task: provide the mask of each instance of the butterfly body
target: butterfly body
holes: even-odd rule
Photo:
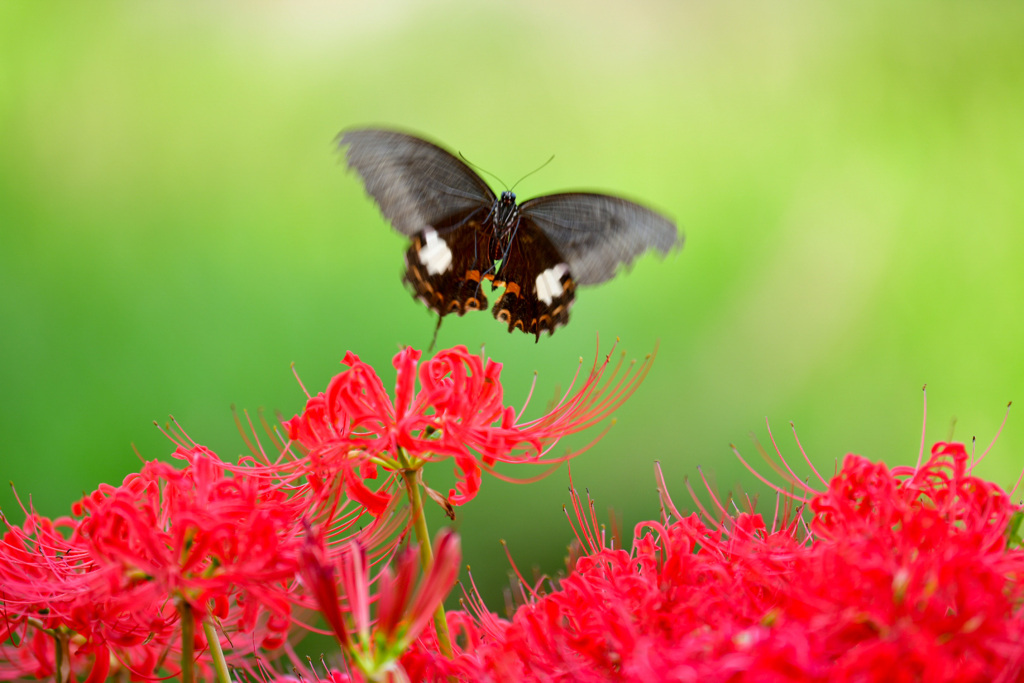
[[[519,210],[515,194],[510,191],[503,191],[493,205],[492,212],[495,233],[499,242],[506,252],[514,236],[519,220]]]
[[[448,152],[420,138],[388,130],[362,129],[345,132],[341,138],[349,165],[361,175],[370,194],[397,231],[409,237],[404,278],[417,298],[442,318],[449,314],[485,309],[488,304],[482,281],[490,281],[491,290],[504,289],[491,310],[494,317],[509,327],[537,336],[567,323],[577,285],[599,283],[611,278],[619,267],[650,248],[664,253],[680,245],[675,225],[663,216],[627,200],[600,194],[570,193],[543,196],[518,204],[514,193],[507,190],[496,196],[474,170]]]

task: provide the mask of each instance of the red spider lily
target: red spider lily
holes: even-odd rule
[[[424,578],[417,584],[416,579],[421,565],[419,548],[408,548],[396,556],[397,574],[388,564],[383,567],[375,579],[371,578],[366,550],[359,541],[349,542],[335,564],[328,559],[323,534],[310,534],[302,554],[301,574],[308,590],[315,596],[320,609],[343,649],[362,673],[372,681],[391,674],[400,680],[406,678],[396,660],[416,639],[432,618],[437,607],[447,595],[456,580],[461,556],[459,538],[452,532],[444,528],[434,542],[434,560]],[[377,603],[376,620],[371,620],[371,605]],[[371,585],[376,584],[375,595],[371,595]],[[344,604],[339,594],[344,594]]]
[[[71,603],[81,586],[82,558],[67,540],[77,525],[76,519],[64,518],[55,521],[34,513],[26,513],[26,521],[21,527],[9,526],[0,543],[0,586],[4,609],[3,620],[0,624],[0,642],[4,641],[9,633],[24,625],[25,620],[34,619],[45,628],[54,628],[62,625],[56,614],[63,612],[63,608],[39,607],[45,603]]]
[[[939,443],[922,467],[891,469],[851,454],[821,494],[806,488],[814,515],[806,524],[796,518],[771,526],[758,514],[742,513],[681,517],[663,488],[663,503],[678,519],[638,524],[631,552],[608,547],[588,512],[575,500],[581,527],[578,537],[588,552],[550,594],[528,591],[528,599],[507,622],[487,613],[476,595],[469,598],[477,618],[449,612],[449,624],[461,648],[452,662],[436,657],[430,630],[401,661],[414,680],[534,681],[538,680],[797,681],[1024,681],[1024,550],[1007,545],[1007,533],[1020,510],[999,487],[973,476],[963,445]]]
[[[0,679],[17,678],[29,675],[45,677],[87,676],[89,681],[102,681],[110,668],[112,654],[126,668],[140,675],[151,675],[166,653],[175,615],[173,608],[158,606],[147,610],[145,606],[131,603],[131,595],[118,594],[116,571],[102,568],[80,543],[79,520],[64,518],[52,521],[31,512],[22,527],[10,527],[0,544],[0,584],[2,588],[3,614],[0,630]]]
[[[71,644],[66,629],[76,614],[83,614],[89,611],[87,574],[94,569],[87,557],[77,551],[67,539],[73,534],[77,521],[67,518],[51,520],[33,512],[26,512],[26,522],[20,527],[10,526],[0,542],[0,599],[3,611],[0,623],[0,681],[32,676],[37,678],[67,676],[69,670],[76,676],[88,675],[92,668],[90,654],[96,652],[96,663],[109,661],[106,650],[91,637],[84,643]],[[56,652],[59,648],[62,662],[58,673]],[[101,680],[106,670],[97,665],[96,670]]]
[[[226,638],[237,637],[239,646],[272,649],[281,644],[291,623],[294,583],[302,537],[300,524],[307,502],[264,480],[231,473],[214,454],[199,446],[174,454],[188,463],[181,471],[161,462],[150,462],[118,486],[103,485],[74,506],[76,519],[63,521],[67,536],[56,531],[57,525],[32,515],[25,529],[10,529],[0,550],[6,630],[19,629],[20,640],[36,641],[25,629],[29,627],[73,636],[74,667],[93,654],[97,667],[109,665],[111,655],[136,675],[149,676],[180,643],[181,605],[188,604],[197,619],[213,618]]]
[[[417,638],[433,615],[435,609],[446,597],[457,579],[461,557],[461,549],[459,537],[448,529],[442,529],[437,535],[433,544],[434,559],[425,577],[416,586],[415,577],[420,564],[419,549],[408,548],[396,557],[397,575],[388,567],[384,567],[379,577],[378,630],[386,641],[395,643],[398,649],[403,650]]]
[[[258,629],[265,647],[274,647],[290,624],[290,583],[295,575],[301,543],[300,524],[304,503],[262,479],[230,474],[222,461],[204,447],[193,447],[174,454],[189,464],[181,471],[163,462],[147,462],[139,476],[129,478],[119,489],[102,489],[82,500],[78,511],[84,516],[73,539],[109,577],[111,598],[139,612],[140,620],[159,613],[155,609],[169,601],[189,603],[200,619],[212,614],[227,628],[249,634]]]
[[[572,456],[548,457],[558,439],[586,428],[606,418],[633,393],[648,371],[651,359],[620,374],[622,360],[608,373],[611,354],[595,364],[577,392],[568,391],[547,415],[535,420],[523,422],[512,407],[504,404],[500,363],[469,353],[463,345],[442,351],[417,367],[421,352],[407,347],[393,358],[397,376],[392,400],[374,370],[349,351],[342,362],[349,368],[332,379],[326,391],[309,399],[303,412],[284,423],[290,438],[308,451],[307,469],[321,478],[324,472],[340,472],[348,494],[378,516],[393,496],[388,484],[374,491],[365,482],[378,476],[378,466],[390,472],[420,468],[425,462],[452,458],[461,476],[456,488],[449,492],[448,503],[460,506],[475,496],[481,484],[481,471],[501,462],[554,465]]]

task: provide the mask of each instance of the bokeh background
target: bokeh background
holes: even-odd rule
[[[641,357],[660,344],[654,369],[603,442],[572,463],[573,480],[621,514],[626,530],[659,512],[651,463],[659,459],[678,502],[700,465],[720,490],[757,490],[728,444],[756,460],[756,442],[767,444],[766,417],[787,457],[797,457],[789,420],[817,465],[827,471],[848,451],[902,465],[915,461],[922,433],[922,385],[928,383],[927,441],[954,438],[989,446],[1010,399],[1024,400],[1024,320],[1024,6],[1016,3],[599,2],[2,3],[0,18],[0,473],[42,512],[55,516],[100,482],[118,482],[145,458],[166,457],[173,448],[151,423],[173,414],[193,438],[226,457],[243,451],[229,407],[293,415],[305,402],[289,364],[313,391],[324,386],[350,348],[393,380],[390,359],[402,344],[427,347],[434,319],[400,284],[404,239],[391,231],[333,149],[334,136],[346,126],[393,125],[435,138],[511,183],[555,154],[555,161],[516,188],[521,198],[567,189],[604,190],[638,199],[674,217],[686,235],[685,249],[663,261],[649,256],[611,283],[580,291],[570,326],[537,344],[481,314],[445,320],[438,345],[466,344],[503,362],[508,401],[519,404],[538,371],[537,410],[570,380],[580,356],[589,361],[617,337],[630,356]],[[499,538],[525,571],[557,572],[571,533],[563,515],[568,477],[564,468],[539,484],[514,485],[487,478],[479,497],[458,512],[466,559],[491,606],[498,608],[508,566]],[[1024,418],[1013,415],[980,471],[1009,487],[1024,466]],[[447,490],[450,467],[427,471],[429,484]],[[22,515],[5,489],[0,506],[17,523]]]

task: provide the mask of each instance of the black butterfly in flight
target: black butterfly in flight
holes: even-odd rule
[[[491,280],[491,290],[505,288],[492,310],[494,317],[509,327],[539,336],[567,323],[577,286],[601,283],[613,277],[619,267],[651,248],[663,254],[681,245],[674,222],[633,202],[607,195],[575,192],[542,196],[517,204],[514,192],[505,191],[497,198],[485,181],[464,162],[434,144],[404,133],[378,129],[357,129],[344,132],[340,139],[349,167],[356,170],[383,213],[397,231],[410,238],[404,279],[423,303],[439,315],[438,329],[445,315],[486,308],[488,302],[482,288],[482,280]]]

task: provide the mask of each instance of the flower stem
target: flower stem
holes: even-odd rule
[[[419,543],[421,564],[424,574],[428,573],[433,563],[433,555],[429,533],[426,522],[423,507],[423,500],[420,490],[419,480],[420,470],[407,468],[408,460],[403,451],[399,451],[398,456],[400,462],[403,466],[401,470],[412,512],[414,529]],[[453,655],[450,637],[448,630],[443,601],[437,608],[434,614],[434,623],[440,651],[446,658],[451,659]]]
[[[57,630],[54,634],[56,653],[55,680],[61,683],[65,683],[71,680],[71,667],[69,643],[69,634],[61,630]]]
[[[182,651],[181,656],[181,683],[194,683],[194,672],[193,668],[194,654],[194,619],[190,604],[185,600],[180,600],[179,609],[181,620]]]
[[[231,679],[222,648],[215,628],[208,620],[204,620],[203,628],[213,661],[216,673],[216,680],[220,683],[230,683]]]

